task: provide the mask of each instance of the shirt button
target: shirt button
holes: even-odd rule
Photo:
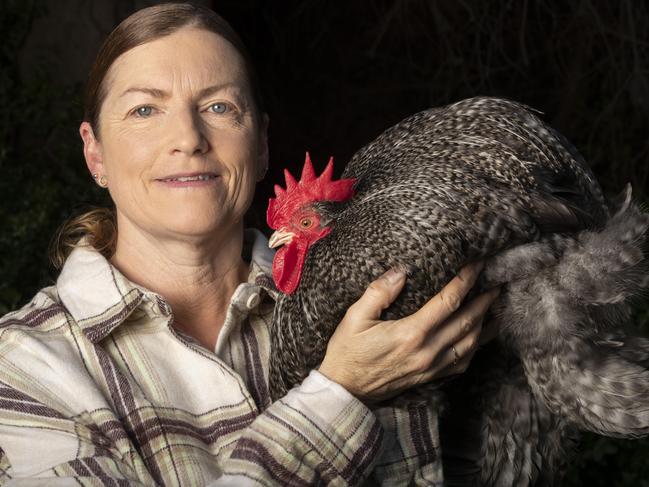
[[[247,308],[250,309],[257,307],[260,301],[260,296],[258,292],[253,292],[248,298],[246,304]]]

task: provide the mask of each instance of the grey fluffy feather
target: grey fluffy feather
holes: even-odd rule
[[[632,298],[640,295],[647,282],[643,247],[649,216],[631,202],[630,187],[623,192],[618,202],[608,203],[593,175],[575,148],[522,104],[494,98],[475,98],[413,115],[389,129],[355,155],[342,176],[357,178],[355,197],[344,203],[323,202],[314,204],[333,231],[312,246],[307,256],[297,293],[279,298],[272,323],[271,394],[278,398],[321,362],[328,340],[347,308],[361,295],[369,282],[391,267],[405,268],[409,277],[403,292],[383,316],[388,320],[412,313],[441,289],[466,263],[480,259],[488,260],[479,285],[484,289],[497,285],[505,286],[494,315],[502,328],[498,339],[477,354],[467,373],[429,393],[447,396],[449,406],[440,426],[445,475],[448,485],[556,485],[577,430],[587,430],[610,436],[635,437],[649,434],[649,340],[626,335]]]

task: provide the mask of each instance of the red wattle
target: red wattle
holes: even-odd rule
[[[283,293],[289,295],[294,293],[299,284],[306,253],[309,246],[293,241],[277,249],[274,257],[272,273],[276,287]]]

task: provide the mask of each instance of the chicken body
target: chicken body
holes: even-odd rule
[[[649,433],[649,341],[627,336],[621,329],[629,315],[628,302],[644,285],[642,244],[649,219],[630,202],[630,191],[618,203],[608,203],[591,171],[571,144],[519,103],[493,98],[475,98],[413,115],[393,127],[358,152],[348,163],[342,178],[356,178],[354,198],[343,202],[312,202],[322,225],[332,230],[309,248],[296,292],[279,298],[272,323],[271,394],[278,398],[322,361],[328,340],[348,307],[361,296],[368,283],[393,266],[407,271],[406,287],[382,317],[393,320],[415,312],[469,262],[487,259],[480,286],[506,285],[496,312],[502,330],[496,342],[475,355],[475,365],[455,381],[430,393],[447,395],[450,407],[440,426],[445,475],[449,485],[553,485],[563,468],[563,453],[577,430],[584,429],[612,436],[635,437]]]

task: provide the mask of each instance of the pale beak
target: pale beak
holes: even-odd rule
[[[275,248],[285,244],[290,243],[293,237],[294,237],[294,233],[280,229],[272,234],[268,242],[269,248]]]

